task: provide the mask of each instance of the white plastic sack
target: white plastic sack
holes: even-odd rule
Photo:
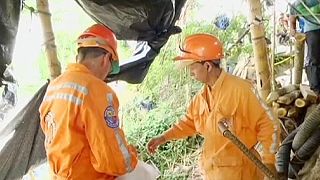
[[[137,164],[135,169],[133,171],[122,176],[117,177],[116,180],[156,180],[160,175],[160,171],[155,166],[151,165],[139,160]]]

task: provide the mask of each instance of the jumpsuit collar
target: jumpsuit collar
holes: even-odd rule
[[[68,71],[74,71],[78,72],[76,71],[80,72],[89,73],[91,74],[90,70],[84,65],[79,63],[72,63],[68,65],[67,70]]]
[[[219,97],[219,93],[218,93],[220,90],[226,75],[226,72],[223,70],[222,70],[219,77],[218,78],[214,85],[210,86],[208,85],[204,85],[204,86],[200,94],[201,94],[202,103],[200,105],[200,109],[208,109],[210,113],[212,111],[215,105],[214,100],[215,102],[215,97],[217,98],[219,98],[215,96],[218,95]]]
[[[203,96],[206,90],[210,90],[212,92],[219,91],[219,89],[220,89],[227,74],[222,68],[220,75],[217,80],[214,84],[215,85],[210,86],[208,85],[204,85],[204,87],[201,94],[203,94]]]

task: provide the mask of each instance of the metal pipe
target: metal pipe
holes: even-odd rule
[[[272,179],[277,179],[274,177],[276,177],[274,173],[264,164],[246,147],[244,143],[243,143],[234,135],[231,132],[228,128],[228,123],[224,120],[220,121],[219,120],[218,125],[219,129],[223,136],[231,140],[231,142],[237,146],[255,165],[267,176]]]

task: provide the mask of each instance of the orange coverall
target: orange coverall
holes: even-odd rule
[[[277,149],[278,141],[277,125],[271,119],[268,114],[269,113],[260,103],[250,83],[235,76],[230,75],[222,71],[221,75],[212,87],[206,85],[194,98],[189,107],[185,116],[168,130],[164,134],[165,140],[170,140],[184,138],[199,133],[204,137],[203,149],[200,161],[200,165],[203,171],[205,178],[209,180],[258,180],[263,178],[262,174],[248,158],[233,144],[219,132],[217,122],[226,117],[230,121],[231,131],[248,147],[253,149],[259,140],[263,144],[262,162],[273,164],[275,160],[275,154]]]
[[[119,103],[117,97],[111,88],[104,82],[92,75],[88,69],[83,65],[79,64],[71,64],[63,74],[50,83],[43,101],[40,107],[41,125],[45,135],[45,146],[50,167],[53,179],[75,179],[79,180],[83,179],[87,180],[100,179],[111,179],[129,172],[135,168],[137,161],[136,153],[134,148],[127,144],[123,131],[119,128],[118,109]]]

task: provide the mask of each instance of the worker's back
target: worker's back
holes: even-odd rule
[[[105,106],[106,96],[102,98],[93,94],[90,94],[91,97],[96,96],[95,104],[92,104],[92,100],[88,97],[90,89],[94,88],[103,95],[107,91],[114,95],[111,89],[100,80],[89,73],[82,71],[81,65],[77,65],[76,66],[68,70],[54,81],[52,81],[48,87],[46,95],[40,108],[41,120],[41,125],[46,137],[45,143],[48,159],[53,175],[53,179],[114,179],[114,177],[97,172],[93,166],[91,161],[95,161],[90,154],[92,154],[90,144],[87,139],[88,134],[85,132],[87,117],[84,112],[95,107],[87,107],[90,106]],[[116,109],[118,106],[117,98],[114,104]],[[97,119],[90,119],[90,121],[94,121]]]

